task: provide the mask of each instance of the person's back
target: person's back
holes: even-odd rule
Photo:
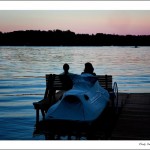
[[[63,66],[64,74],[68,74],[69,72],[69,66],[66,62]]]
[[[94,75],[95,77],[96,75],[94,72],[94,68],[92,64],[88,62],[86,63],[85,64],[84,72],[80,73],[82,74],[87,73]]]
[[[69,68],[70,68],[68,64],[66,62],[63,66],[63,68],[64,72],[60,75],[63,75],[61,79],[64,87],[65,87],[65,90],[68,90],[72,88],[73,84],[71,78],[69,76],[70,72],[69,74]]]

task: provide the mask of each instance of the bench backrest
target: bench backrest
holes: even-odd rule
[[[96,76],[101,86],[105,89],[109,91],[112,91],[112,76],[110,75],[98,75]]]
[[[55,102],[55,95],[56,91],[61,90],[67,90],[66,86],[67,88],[68,86],[68,79],[67,77],[69,76],[65,76],[65,79],[64,76],[65,75],[50,74],[46,74],[46,88],[45,92],[44,99],[48,99],[50,100],[54,99]],[[109,92],[111,92],[113,90],[112,87],[112,76],[110,75],[98,75],[96,76],[101,86]],[[64,79],[66,80],[64,82],[63,78]],[[70,87],[70,84],[69,85]]]
[[[65,75],[50,74],[46,74],[46,87],[47,87],[51,89],[58,90],[63,90],[65,89],[64,84],[62,80],[64,78],[61,78]],[[96,76],[101,86],[107,90],[110,91],[112,90],[112,76],[110,75],[98,75]]]

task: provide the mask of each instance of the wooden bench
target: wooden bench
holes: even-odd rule
[[[68,82],[69,79],[67,75],[62,75],[50,74],[46,74],[46,88],[44,97],[41,101],[33,103],[34,107],[36,110],[36,121],[38,124],[39,120],[39,112],[41,109],[41,113],[44,120],[45,116],[45,115],[50,106],[54,104],[61,96],[61,92],[57,92],[60,91],[65,91],[72,87],[70,87],[70,82]],[[96,76],[101,86],[107,90],[110,93],[111,105],[115,105],[112,107],[116,107],[117,109],[118,101],[118,90],[116,81],[113,85],[112,80],[112,76],[110,75],[98,75]]]

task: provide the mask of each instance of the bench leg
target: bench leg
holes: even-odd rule
[[[40,122],[39,121],[39,109],[36,109],[36,123]]]
[[[44,109],[41,109],[42,117],[43,115],[43,121],[45,118],[45,113]]]

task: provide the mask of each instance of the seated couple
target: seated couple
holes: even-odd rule
[[[83,74],[87,73],[95,76],[97,75],[94,73],[94,69],[93,65],[89,62],[85,63],[85,65],[84,72],[80,73]],[[68,64],[66,62],[63,66],[63,68],[64,72],[61,74],[67,74],[65,75],[70,74],[69,72],[69,68],[70,68]]]
[[[61,98],[64,92],[65,92],[73,88],[74,87],[83,87],[83,86],[85,87],[89,85],[93,85],[97,80],[97,78],[93,77],[97,75],[94,72],[94,68],[91,63],[87,62],[86,64],[85,62],[85,67],[83,73],[82,71],[81,76],[76,74],[69,73],[69,66],[66,62],[63,66],[63,68],[64,72],[59,75],[64,75],[61,78],[63,85],[65,90],[62,90],[57,93],[56,94],[56,98],[57,100]],[[85,77],[87,77],[86,80],[85,79],[84,81]]]

